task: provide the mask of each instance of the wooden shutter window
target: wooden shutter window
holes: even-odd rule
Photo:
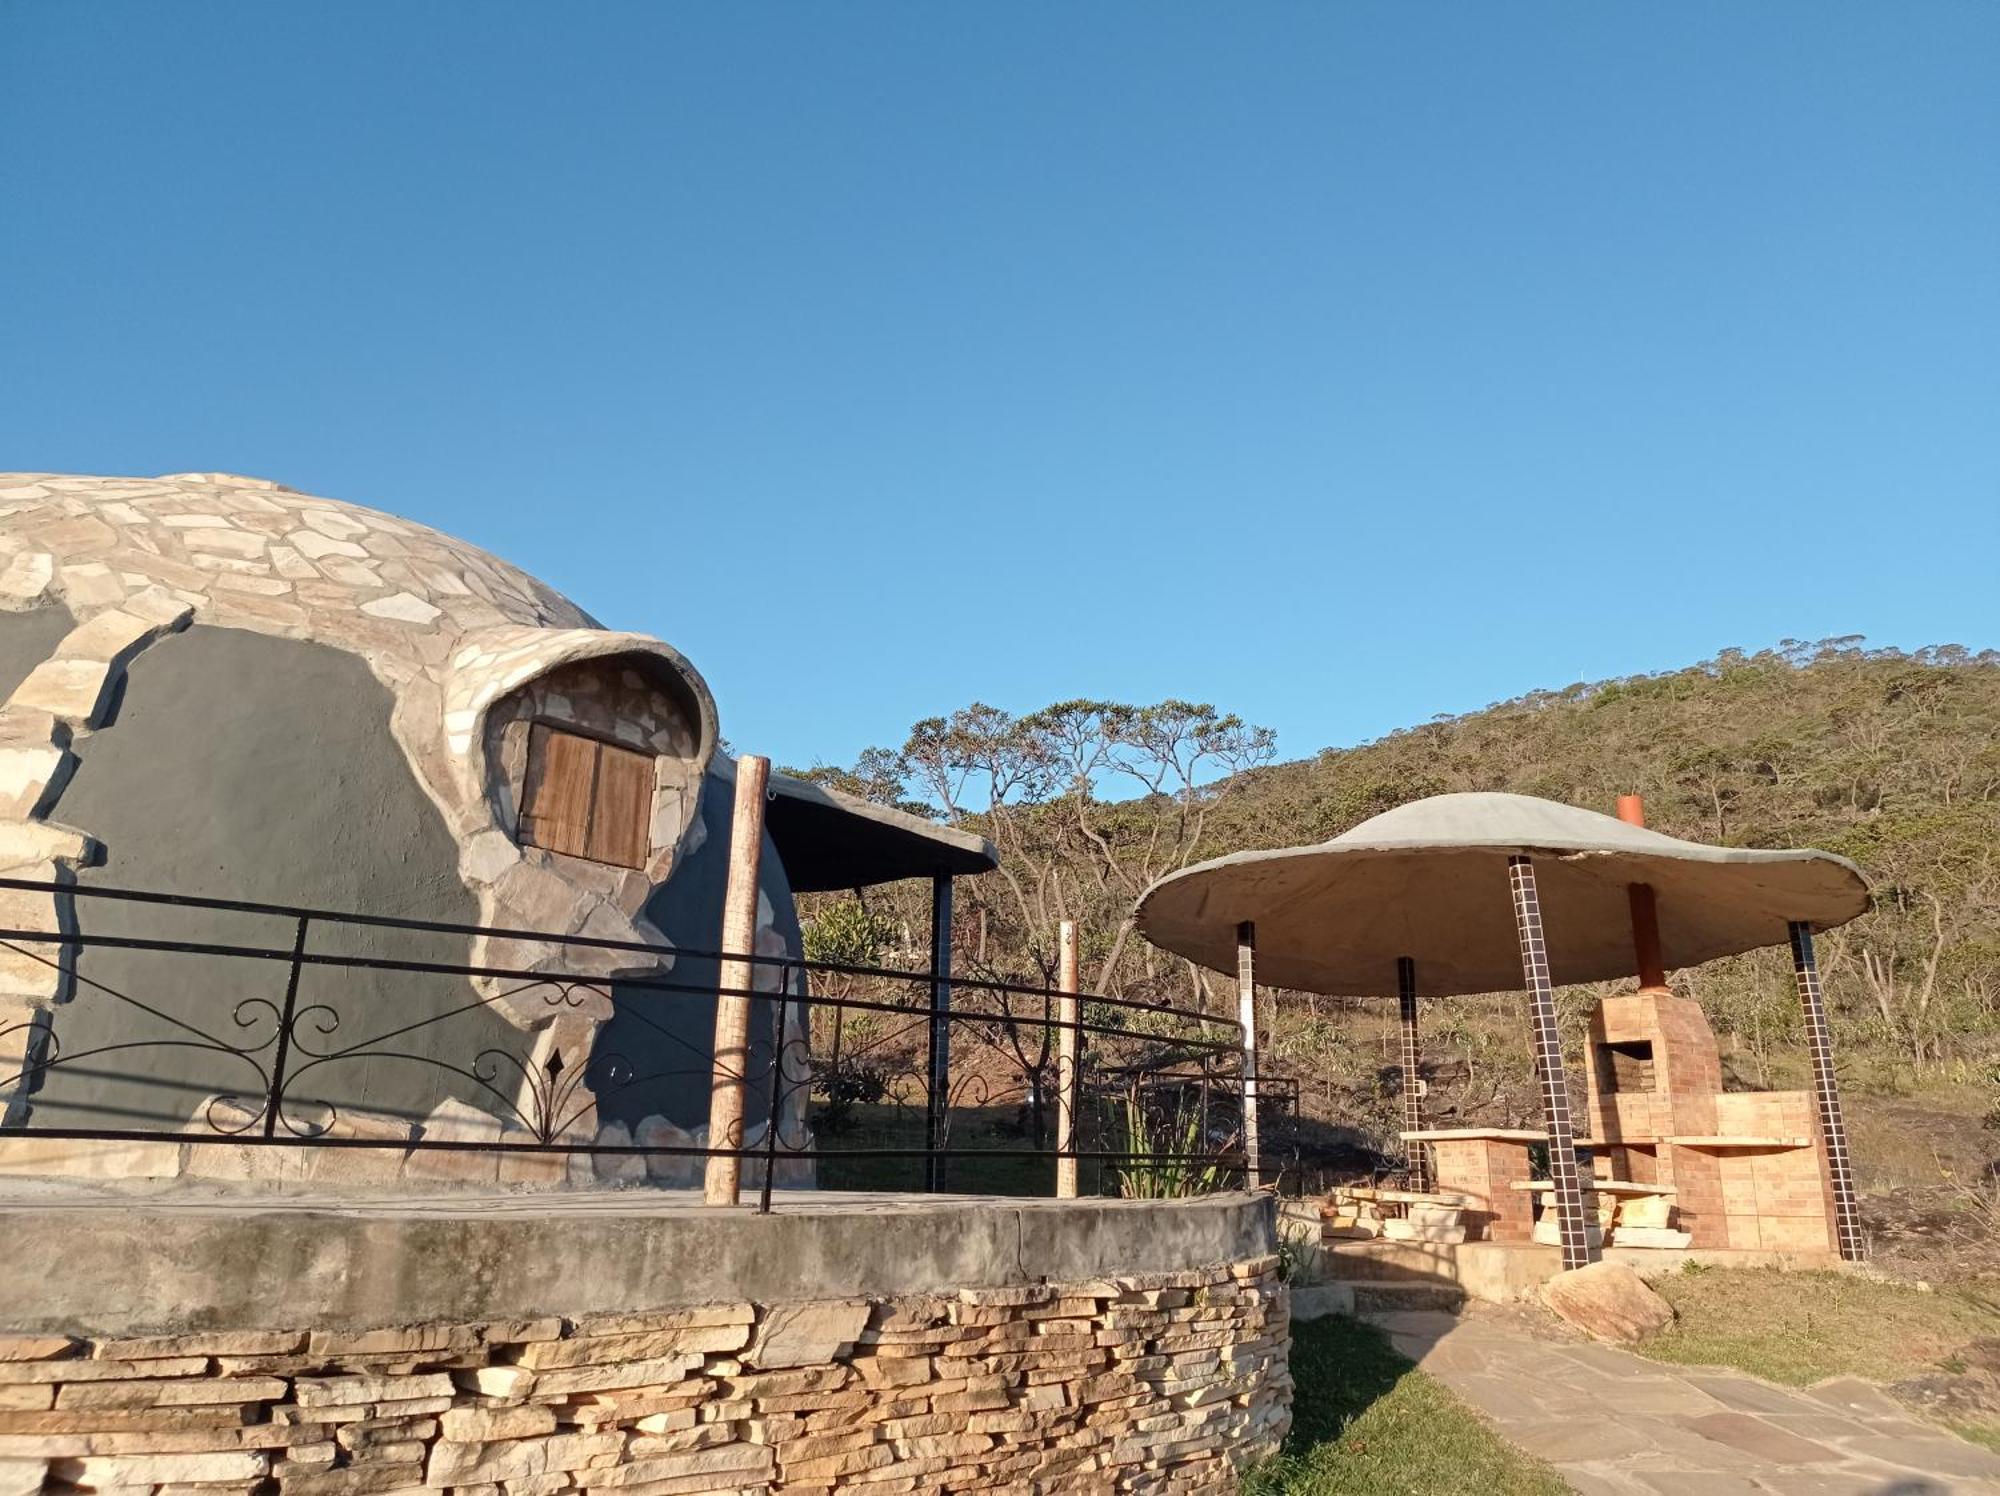
[[[522,821],[522,842],[574,856],[586,856],[596,767],[597,744],[592,740],[535,722],[531,729]]]
[[[521,842],[559,853],[637,869],[644,868],[649,854],[654,768],[652,757],[543,723],[531,724],[520,833]]]
[[[631,868],[643,868],[650,848],[650,825],[654,785],[654,761],[650,756],[609,744],[599,744],[596,793],[593,799],[588,858]]]

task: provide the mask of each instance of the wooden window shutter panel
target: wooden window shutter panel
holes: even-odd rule
[[[587,855],[594,860],[637,869],[645,867],[650,853],[650,827],[655,784],[655,764],[652,756],[608,744],[601,744]]]
[[[537,723],[532,726],[522,819],[521,841],[576,857],[588,855],[592,803],[597,775],[599,745],[590,739]]]

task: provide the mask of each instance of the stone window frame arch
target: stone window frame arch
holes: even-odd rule
[[[471,631],[459,638],[442,681],[439,717],[461,844],[461,875],[480,901],[482,923],[493,932],[474,938],[473,964],[519,970],[559,971],[594,979],[668,971],[672,965],[671,944],[643,915],[644,894],[668,881],[676,864],[704,835],[699,816],[700,785],[716,752],[718,735],[714,702],[705,681],[677,650],[650,636],[601,630],[505,626]],[[676,763],[686,808],[670,845],[655,837],[648,868],[637,871],[584,861],[521,847],[516,839],[513,792],[489,754],[489,715],[501,703],[564,667],[591,662],[636,668],[680,709],[695,741]],[[509,931],[559,935],[580,934],[654,946],[649,955],[513,937]],[[517,1021],[532,1027],[547,1015],[531,1003],[518,1003]],[[599,886],[608,877],[623,881],[629,898]],[[493,981],[482,976],[474,984],[483,991]]]

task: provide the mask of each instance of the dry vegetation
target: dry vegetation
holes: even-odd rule
[[[1220,852],[1323,839],[1411,798],[1456,790],[1511,790],[1608,810],[1619,793],[1641,792],[1657,830],[1737,846],[1818,846],[1854,857],[1876,882],[1875,911],[1821,942],[1822,963],[1878,1244],[1928,1273],[1994,1271],[1993,1168],[2000,1136],[1987,1125],[2000,1100],[2000,659],[1949,646],[1908,655],[1836,640],[1757,653],[1730,652],[1682,671],[1548,691],[1400,732],[1372,744],[1279,763],[1271,734],[1202,704],[1069,702],[1020,718],[981,705],[917,725],[899,750],[871,750],[854,769],[811,772],[850,791],[914,806],[989,835],[1004,855],[999,874],[961,884],[956,935],[962,967],[1039,983],[1053,971],[1055,921],[1073,917],[1084,928],[1086,985],[1107,992],[1223,1007],[1225,983],[1145,946],[1128,923],[1133,899],[1158,875]],[[1267,1020],[1268,1067],[1300,1084],[1300,1159],[1307,1174],[1368,1167],[1390,1136],[1395,1057],[1381,1006],[1280,993]],[[1534,1112],[1517,1002],[1504,995],[1427,1004],[1433,1111],[1446,1120],[1513,1121]],[[1804,1078],[1788,958],[1773,949],[1675,976],[1711,1013],[1734,1087],[1788,1089]],[[809,938],[821,954],[866,959],[916,956],[927,917],[919,889],[816,901]],[[1580,1042],[1582,1017],[1604,988],[1563,993],[1568,1032]],[[1024,1048],[987,1061],[1026,1080],[1048,1057]]]

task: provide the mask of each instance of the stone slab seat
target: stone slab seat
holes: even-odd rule
[[[1370,1187],[1336,1187],[1329,1195],[1373,1203],[1432,1205],[1454,1208],[1462,1208],[1474,1203],[1468,1195],[1452,1192],[1426,1192]]]

